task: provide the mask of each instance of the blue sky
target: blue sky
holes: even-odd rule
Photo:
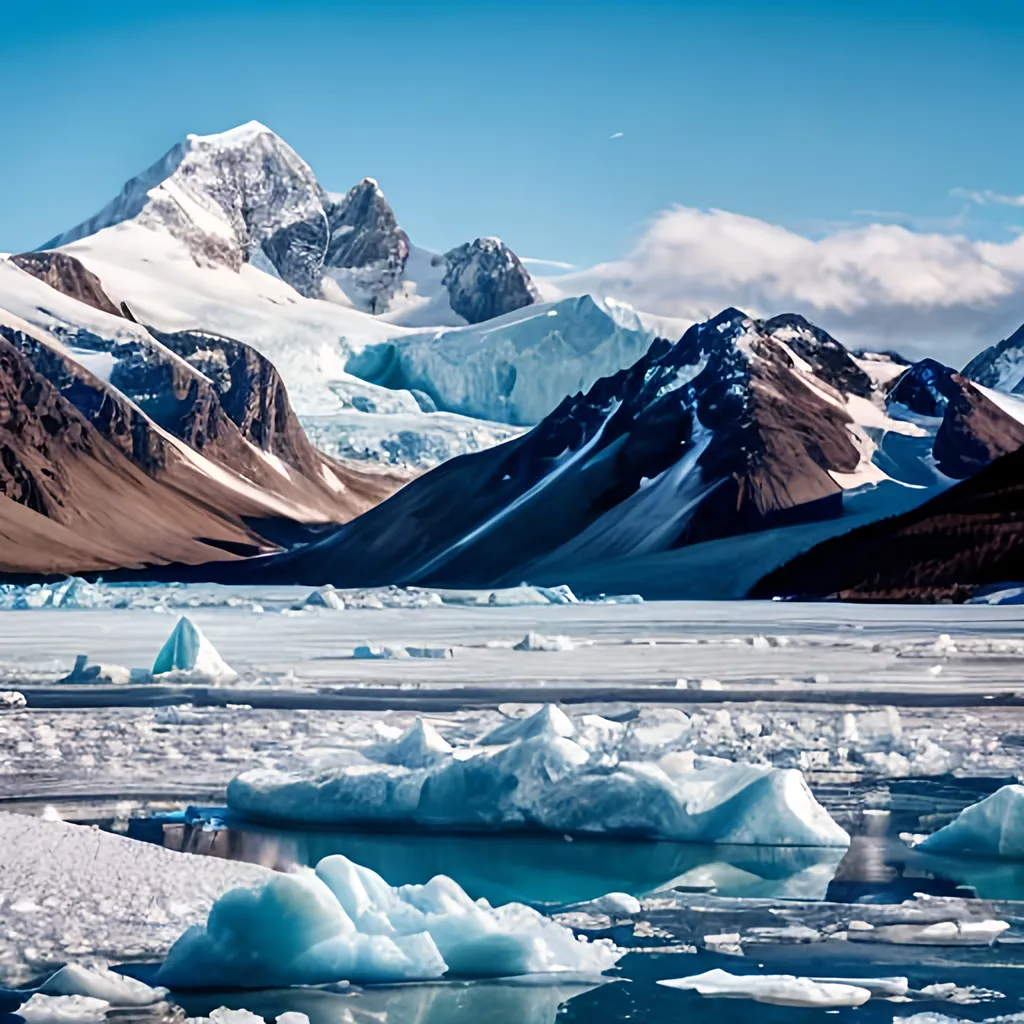
[[[1024,219],[1024,205],[972,201],[956,189],[1014,197],[1024,193],[1024,60],[1024,4],[1005,2],[755,2],[420,3],[131,2],[26,4],[0,0],[4,100],[0,107],[0,251],[29,248],[98,210],[122,185],[188,132],[210,133],[256,118],[276,130],[311,164],[326,187],[343,191],[365,174],[378,178],[407,230],[418,243],[439,249],[482,234],[501,235],[521,254],[588,264],[623,254],[658,212],[676,204],[738,212],[815,237],[846,225],[877,221],[1007,242]]]

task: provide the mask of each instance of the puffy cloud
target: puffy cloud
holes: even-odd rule
[[[755,316],[797,311],[825,328],[850,347],[895,348],[914,358],[927,354],[960,366],[984,347],[1006,336],[1024,320],[1024,236],[1007,243],[976,242],[960,235],[916,232],[898,225],[873,223],[862,227],[839,228],[815,240],[758,219],[722,211],[676,207],[662,213],[651,224],[625,259],[546,279],[544,291],[566,294],[589,292],[627,302],[642,311],[690,320],[703,319],[733,305]]]

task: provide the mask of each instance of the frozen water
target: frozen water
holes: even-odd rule
[[[147,681],[149,672],[135,672],[125,666],[109,664],[89,664],[87,654],[78,655],[71,673],[59,681],[63,684],[102,684],[125,685],[135,681]]]
[[[85,996],[103,1000],[111,1006],[122,1007],[134,1006],[138,1007],[151,1005],[163,999],[167,993],[166,989],[152,987],[135,979],[102,967],[68,964],[51,976],[39,989],[43,994],[51,996]]]
[[[69,961],[160,959],[185,927],[203,919],[215,899],[234,886],[261,881],[267,877],[266,868],[177,853],[90,828],[0,812],[0,920],[0,983],[19,983],[47,969],[55,970]]]
[[[525,906],[514,904],[492,909],[485,901],[473,902],[455,882],[440,875],[425,885],[391,888],[380,876],[340,855],[326,858],[312,871],[273,876],[260,890],[238,890],[222,897],[213,907],[205,926],[193,927],[176,942],[158,974],[160,982],[179,988],[236,988],[320,984],[346,980],[356,982],[390,982],[438,978],[446,974],[464,977],[486,977],[563,972],[600,973],[614,965],[621,955],[609,941],[581,942],[567,929]]]
[[[176,680],[205,681],[209,682],[230,681],[237,678],[237,673],[227,665],[210,642],[187,616],[181,616],[172,633],[158,654],[153,664],[152,673],[154,677],[172,677]]]
[[[6,691],[0,691],[0,710],[7,709],[22,708],[26,706],[27,702],[23,694],[18,691],[8,690]]]
[[[920,849],[935,853],[1024,859],[1024,785],[1015,784],[1002,787],[990,796],[964,809],[955,820],[926,838],[918,845]]]
[[[539,828],[555,832],[625,834],[695,842],[778,845],[846,846],[850,838],[816,801],[799,771],[696,757],[688,750],[663,755],[658,761],[623,758],[607,743],[614,731],[598,729],[592,719],[580,741],[597,743],[591,751],[572,739],[575,728],[563,711],[549,705],[527,719],[513,720],[484,736],[478,747],[455,748],[449,756],[435,747],[436,758],[426,767],[418,749],[411,750],[414,764],[403,764],[397,747],[387,748],[384,764],[379,751],[355,752],[332,767],[313,761],[305,772],[258,768],[236,777],[227,787],[228,806],[258,820],[331,823],[374,822],[412,822],[447,828],[471,827],[495,829]]]
[[[112,1005],[103,999],[80,995],[48,995],[36,993],[16,1011],[29,1024],[97,1024],[105,1020],[107,1012]]]
[[[514,645],[513,649],[517,651],[571,651],[575,649],[576,645],[569,637],[561,635],[547,636],[531,631],[524,638]]]
[[[733,975],[720,969],[714,969],[702,974],[683,978],[659,980],[659,984],[673,988],[694,990],[704,997],[745,998],[758,1002],[783,1006],[824,1008],[860,1006],[871,998],[871,991],[852,982],[826,982],[788,975]]]

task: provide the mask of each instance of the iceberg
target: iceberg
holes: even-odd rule
[[[476,743],[447,750],[420,724],[394,743],[347,751],[330,766],[311,760],[308,770],[251,769],[231,780],[226,803],[235,812],[259,820],[288,823],[425,825],[440,829],[539,830],[562,833],[623,835],[710,844],[847,847],[850,838],[813,797],[800,771],[693,756],[689,751],[669,753],[656,760],[629,759],[629,741],[613,731],[595,729],[592,720],[579,735],[565,713],[549,704],[532,716],[503,724]]]
[[[27,700],[24,695],[20,691],[9,690],[5,691],[0,691],[0,710],[23,708],[27,706]]]
[[[1024,785],[1014,784],[1002,787],[988,797],[964,809],[955,820],[921,841],[916,848],[932,853],[1001,858],[1024,859]]]
[[[566,927],[519,903],[493,908],[484,900],[473,902],[453,880],[439,875],[426,884],[392,888],[379,875],[339,854],[322,859],[314,870],[276,875],[258,889],[236,889],[215,902],[205,925],[193,926],[178,939],[158,972],[157,981],[173,988],[256,988],[348,982],[377,983],[430,980],[443,977],[488,978],[539,974],[600,973],[612,967],[623,954],[609,940],[581,941]]]
[[[153,676],[186,680],[224,682],[237,679],[237,673],[226,664],[212,644],[187,616],[182,616],[155,659],[152,670]]]

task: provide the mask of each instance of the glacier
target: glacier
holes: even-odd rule
[[[492,731],[478,743],[451,748],[421,723],[393,743],[364,749],[338,748],[329,758],[311,761],[309,771],[256,768],[236,776],[227,787],[227,805],[236,813],[263,821],[325,824],[368,823],[408,824],[443,829],[535,829],[566,834],[626,835],[680,841],[745,845],[846,847],[850,837],[814,799],[800,771],[695,756],[682,750],[651,760],[630,757],[629,739],[616,724],[589,715],[579,731],[559,709],[548,706],[526,719]]]
[[[242,988],[324,984],[337,982],[378,983],[431,980],[445,976],[481,978],[568,972],[599,974],[613,966],[622,954],[608,939],[584,943],[568,929],[520,903],[493,908],[484,900],[473,902],[453,880],[439,875],[426,884],[392,888],[380,876],[339,854],[322,859],[315,869],[276,875],[258,889],[236,889],[215,902],[205,925],[192,927],[173,945],[156,978],[172,988]]]

